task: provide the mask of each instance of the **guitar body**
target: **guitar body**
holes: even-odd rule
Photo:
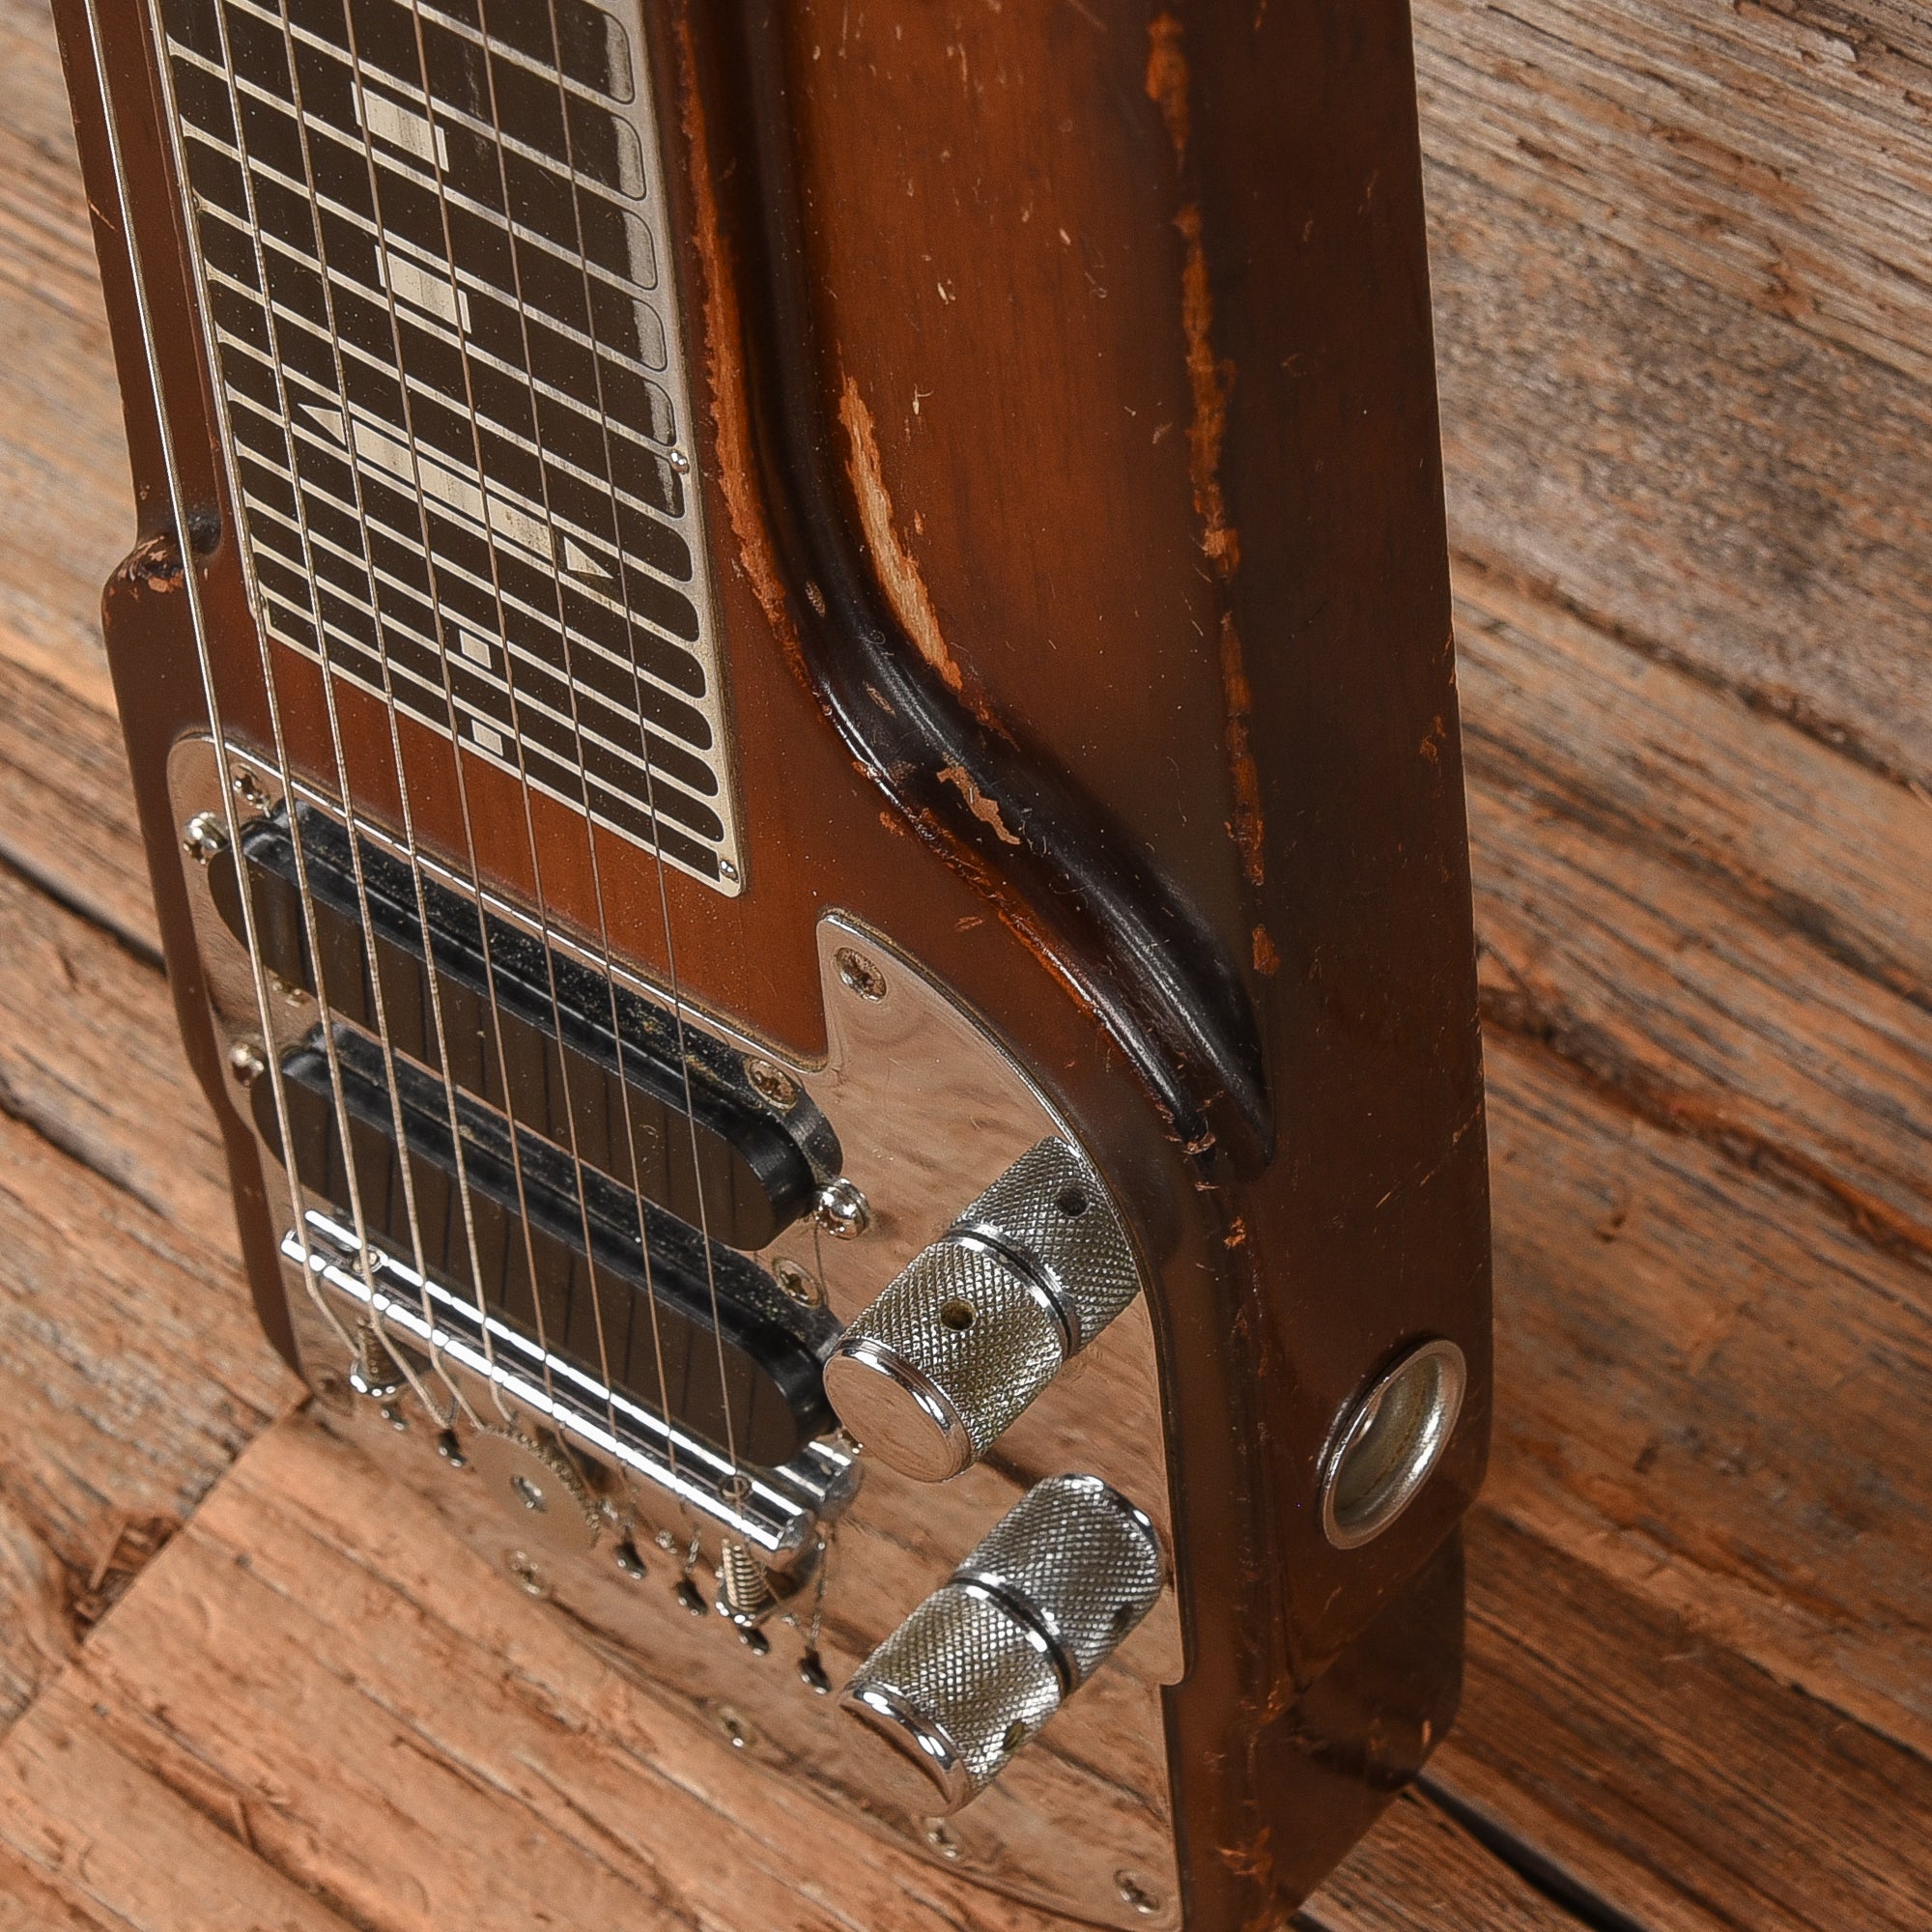
[[[1463,1618],[1458,1524],[1481,1482],[1489,1417],[1489,1235],[1474,968],[1408,21],[1401,4],[1264,0],[1259,8],[604,7],[62,0],[58,10],[124,385],[143,527],[104,610],[183,1033],[224,1131],[260,1320],[338,1429],[431,1495],[518,1588],[554,1601],[618,1669],[710,1719],[746,1767],[929,1857],[936,1883],[1102,1925],[1280,1923],[1420,1766],[1456,1709]],[[592,295],[573,328],[541,278],[562,266]]]

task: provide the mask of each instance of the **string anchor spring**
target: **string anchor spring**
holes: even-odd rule
[[[400,1392],[405,1385],[405,1378],[371,1321],[365,1319],[357,1326],[355,1351],[348,1377],[350,1386],[359,1395],[377,1401],[386,1401]]]
[[[779,1600],[766,1570],[738,1539],[725,1539],[722,1546],[718,1574],[719,1589],[715,1606],[719,1614],[733,1624],[748,1646],[760,1656],[769,1650],[769,1640],[758,1627],[778,1606]]]

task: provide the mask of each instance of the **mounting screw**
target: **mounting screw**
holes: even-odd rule
[[[733,1707],[721,1705],[713,1712],[713,1723],[718,1732],[733,1749],[748,1749],[756,1742],[755,1733]]]
[[[184,828],[183,848],[186,855],[205,867],[227,849],[228,842],[225,826],[220,814],[211,811],[201,811],[189,818]]]
[[[768,1059],[753,1056],[747,1059],[745,1065],[747,1078],[755,1092],[774,1106],[787,1110],[796,1105],[799,1096],[796,1085],[784,1071]]]
[[[842,982],[859,997],[873,1002],[883,1000],[887,992],[887,982],[884,975],[869,958],[850,948],[840,948],[836,951],[834,957]]]
[[[1152,1916],[1160,1910],[1160,1898],[1141,1875],[1133,1871],[1123,1869],[1115,1874],[1118,1894],[1121,1900],[1141,1916]]]
[[[734,884],[739,881],[740,875],[738,867],[728,859],[720,859],[719,864],[719,872],[722,879],[728,883]]]
[[[232,782],[235,795],[250,806],[259,810],[268,805],[268,795],[253,773],[242,767],[234,771]]]
[[[681,449],[672,448],[668,453],[666,460],[672,470],[680,475],[689,474],[693,468],[692,459]]]
[[[964,1847],[948,1822],[942,1818],[930,1818],[924,1821],[923,1834],[925,1843],[942,1858],[950,1861],[958,1861],[964,1855]]]
[[[228,1062],[232,1073],[243,1088],[251,1087],[267,1069],[267,1063],[261,1043],[251,1038],[244,1038],[235,1042],[230,1048]]]
[[[782,1292],[797,1304],[810,1308],[822,1307],[824,1299],[823,1290],[815,1278],[798,1263],[786,1258],[781,1258],[773,1264],[773,1272]]]
[[[840,1177],[826,1184],[819,1192],[813,1212],[818,1226],[838,1238],[847,1240],[857,1238],[870,1225],[871,1215],[869,1206],[862,1192],[847,1179]]]
[[[536,1562],[524,1549],[505,1549],[503,1560],[505,1569],[526,1594],[538,1599],[548,1598],[551,1593],[550,1584]]]

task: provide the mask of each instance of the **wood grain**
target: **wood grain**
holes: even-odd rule
[[[802,1790],[735,1757],[700,1720],[611,1676],[565,1628],[514,1596],[418,1501],[308,1419],[291,1419],[259,1440],[0,1753],[0,1839],[93,1921],[157,1932],[193,1923],[200,1877],[176,1849],[207,1842],[225,1872],[245,1844],[266,1871],[237,1870],[237,1894],[261,1911],[286,1896],[322,1902],[366,1932],[449,1924],[582,1932],[612,1925],[978,1928],[978,1932],[1044,1932],[1047,1920],[941,1874],[819,1812]],[[1552,1928],[1564,1922],[1442,1818],[1412,1805],[1398,1817],[1385,1857],[1366,1846],[1315,1922],[1338,1932],[1391,1926]],[[73,1855],[110,1814],[122,1822],[111,1866]],[[1414,1885],[1415,1908],[1369,1902]],[[332,1919],[269,1918],[305,1927]]]
[[[1537,584],[1645,649],[1790,714],[1880,765],[1923,779],[1932,760],[1932,594],[1928,594],[1927,261],[1932,143],[1924,110],[1928,40],[1922,12],[1879,0],[1699,8],[1663,0],[1627,0],[1608,13],[1560,0],[1426,0],[1416,11],[1452,539],[1461,549]]]
[[[101,581],[134,539],[134,511],[111,354],[60,69],[45,10],[28,0],[7,0],[0,7],[0,363],[9,373],[4,431],[0,431],[0,857],[158,956],[98,616]]]
[[[0,1555],[9,1602],[8,1641],[0,1647],[0,1721],[18,1713],[68,1652],[78,1627],[95,1618],[160,1539],[189,1513],[238,1452],[290,1399],[294,1385],[257,1331],[230,1250],[209,1252],[202,1241],[11,1118],[0,1121],[0,1411],[6,1414],[7,1456],[0,1465]],[[155,1122],[152,1137],[165,1144],[165,1122]]]
[[[1412,1790],[1400,1797],[1370,1837],[1355,1850],[1298,1917],[1297,1924],[1329,1932],[1413,1932],[1421,1926],[1439,1932],[1469,1925],[1485,1932],[1574,1932],[1575,1918],[1473,1842],[1465,1829],[1421,1793]]]
[[[8,634],[7,656],[103,708],[112,708],[97,617],[101,581],[133,541],[133,504],[104,315],[61,72],[44,10],[29,0],[9,0],[0,9],[0,173],[8,187],[0,202],[0,355],[10,369],[34,369],[33,380],[9,384],[6,433],[0,440],[0,493],[8,511],[0,526],[0,632]]]
[[[1527,1861],[1648,1932],[1831,1932],[1845,1926],[1913,1932],[1932,1921],[1932,1877],[1923,1855],[1932,1828],[1932,1765],[1712,1642],[1692,1620],[1658,1613],[1589,1567],[1516,1530],[1486,1507],[1476,1514],[1469,1712],[1426,1776],[1462,1815],[1487,1816]]]
[[[1469,1823],[1601,1921],[1652,1928],[1917,1926],[1932,1920],[1920,1848],[1930,1833],[1922,1397],[1927,1360],[1928,805],[1889,774],[1926,772],[1925,26],[1901,8],[1487,7],[1430,0],[1419,11],[1462,654],[1490,1044],[1499,1253],[1500,1406],[1494,1474],[1473,1534],[1470,1690],[1426,1799],[1402,1804],[1306,1911],[1328,1931],[1574,1924],[1465,1830]],[[241,1925],[424,1924],[426,1870],[500,1921],[801,1924],[1009,1923],[981,1901],[954,1917],[866,1848],[847,1905],[781,1884],[794,1812],[763,1785],[716,1809],[730,1761],[612,1683],[305,1421],[278,1426],[230,1470],[288,1394],[241,1308],[212,1137],[178,1067],[94,622],[98,582],[132,532],[112,381],[49,37],[38,9],[10,0],[0,14],[0,340],[8,351],[0,479],[0,1713],[20,1718],[1,1753],[0,1926],[206,1926],[212,1889]],[[742,1849],[742,1892],[706,1893],[685,1841]],[[213,1495],[98,1626],[129,1572],[94,1575],[110,1541],[135,1567],[214,1484]]]

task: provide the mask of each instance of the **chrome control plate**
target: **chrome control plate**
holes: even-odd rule
[[[1145,1512],[1162,1548],[1170,1548],[1171,1505],[1152,1324],[1141,1295],[1082,1350],[1000,1439],[996,1454],[943,1485],[921,1482],[859,1454],[856,1492],[838,1495],[824,1563],[756,1629],[762,1652],[711,1610],[719,1550],[700,1552],[698,1615],[678,1593],[679,1562],[640,1527],[635,1551],[612,1525],[584,1555],[535,1547],[476,1474],[439,1452],[437,1423],[407,1391],[379,1403],[351,1393],[340,1340],[320,1316],[297,1260],[284,1263],[291,1314],[305,1373],[332,1426],[423,1493],[513,1585],[553,1602],[614,1666],[660,1699],[710,1716],[726,1749],[952,1872],[1076,1919],[1114,1927],[1179,1926],[1181,1917],[1160,1690],[1184,1672],[1182,1630],[1171,1582],[1131,1635],[983,1795],[945,1820],[902,1808],[877,1784],[875,1744],[838,1704],[838,1689],[1038,1481],[1076,1472],[1097,1477]],[[990,1031],[883,935],[827,909],[816,933],[829,1050],[822,1064],[803,1064],[686,1000],[690,1022],[745,1056],[760,1090],[796,1091],[830,1122],[842,1153],[834,1211],[793,1224],[757,1257],[791,1293],[822,1298],[846,1324],[1014,1163],[1047,1137],[1078,1141]],[[205,867],[185,848],[183,861],[215,1030],[242,1119],[250,1119],[239,1050],[261,1039],[248,964],[213,906]],[[282,800],[274,771],[244,752],[219,758],[207,738],[181,741],[169,763],[177,826],[220,807],[223,785],[268,810]],[[274,1022],[283,1046],[315,1023],[297,1000]],[[594,1488],[615,1489],[593,1444],[576,1439]],[[288,1202],[285,1177],[265,1147],[271,1201]],[[823,1475],[850,1454],[836,1436],[820,1444]],[[808,1638],[815,1627],[822,1676],[808,1682]],[[491,900],[489,911],[535,932],[518,909]],[[662,986],[619,975],[639,996],[664,1001]],[[422,862],[451,891],[469,891],[462,877]],[[531,1404],[517,1411],[533,1433],[548,1421]],[[363,1288],[352,1264],[335,1293]]]

